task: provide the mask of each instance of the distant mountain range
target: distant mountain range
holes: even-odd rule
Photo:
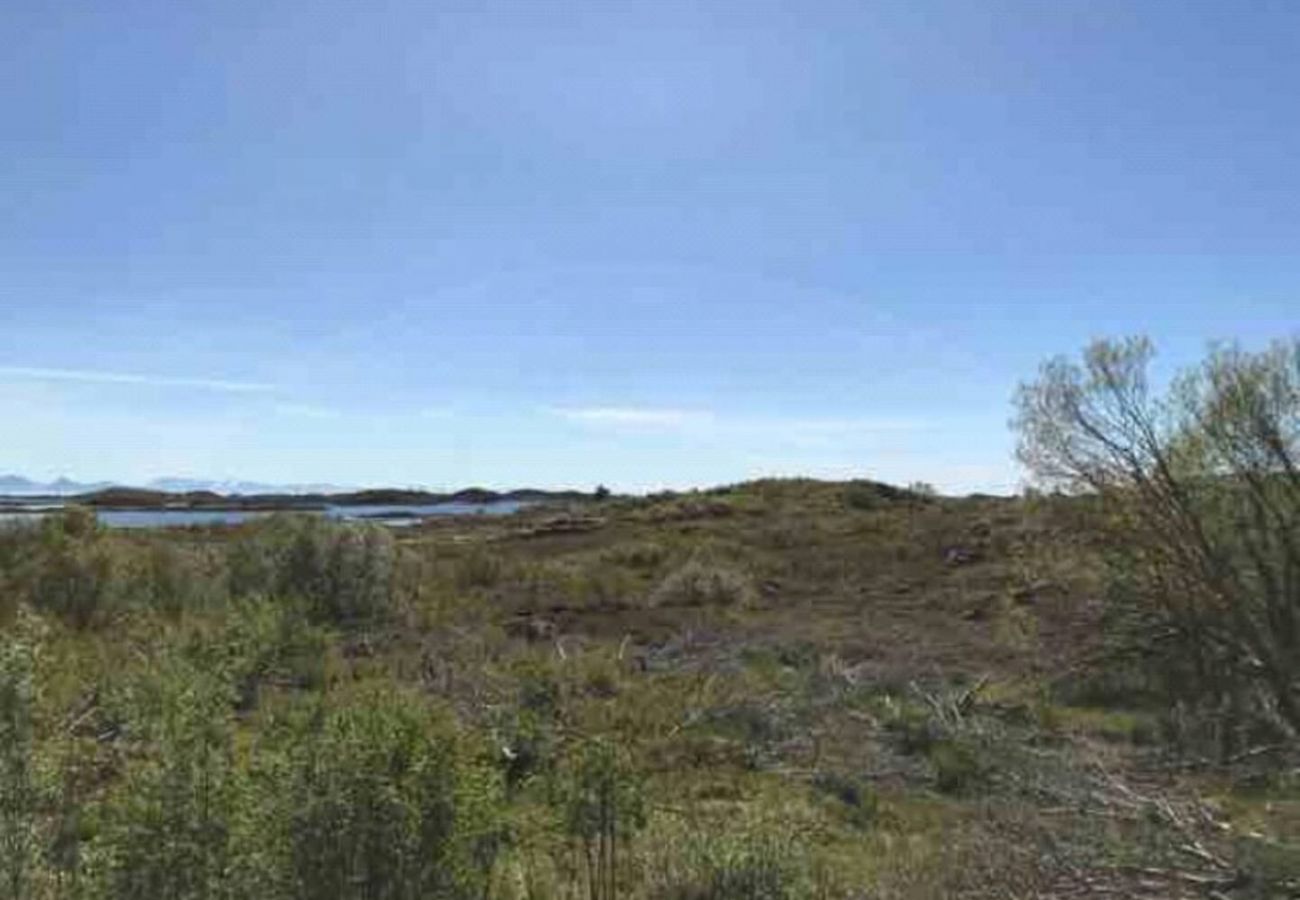
[[[141,487],[151,490],[173,493],[210,492],[226,495],[303,494],[332,494],[355,490],[355,487],[323,483],[291,484],[279,484],[237,480],[212,480],[176,477],[155,478]]]
[[[0,497],[12,504],[19,498],[44,497],[77,497],[77,503],[106,508],[150,508],[179,507],[197,509],[310,509],[328,505],[424,505],[454,502],[480,505],[503,501],[530,503],[552,501],[583,501],[599,495],[570,490],[555,491],[523,488],[503,492],[479,487],[464,488],[450,492],[436,492],[418,488],[380,488],[358,489],[326,484],[298,484],[280,485],[244,481],[183,478],[160,478],[136,485],[107,482],[79,482],[63,477],[51,482],[39,482],[16,475],[0,475]]]
[[[274,484],[237,480],[225,480],[172,477],[157,478],[142,484],[127,484],[106,481],[92,482],[79,482],[64,477],[48,482],[40,482],[17,475],[0,475],[0,496],[70,496],[100,491],[115,487],[128,487],[168,493],[210,492],[230,496],[277,494],[282,495],[342,493],[352,488],[327,484]]]

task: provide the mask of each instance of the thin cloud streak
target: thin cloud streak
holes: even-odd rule
[[[279,415],[316,419],[334,419],[341,418],[343,414],[339,411],[331,408],[299,403],[284,403],[277,404],[272,408]]]
[[[670,428],[677,428],[711,422],[714,416],[708,412],[672,409],[619,407],[593,407],[589,408],[553,408],[550,412],[572,422],[601,425]]]
[[[88,370],[15,366],[0,366],[0,377],[47,381],[65,381],[85,383],[187,388],[234,393],[269,393],[277,390],[273,384],[206,378],[147,375],[143,374]]]
[[[668,428],[686,428],[708,426],[711,431],[750,435],[780,434],[785,436],[827,438],[915,431],[932,427],[932,423],[914,419],[894,418],[819,418],[720,416],[710,411],[664,408],[618,407],[581,407],[577,408],[550,408],[546,411],[575,423],[614,427],[628,426]]]
[[[916,431],[932,427],[931,423],[916,419],[894,418],[798,419],[800,418],[772,420],[769,424],[785,429],[821,434],[842,434]]]

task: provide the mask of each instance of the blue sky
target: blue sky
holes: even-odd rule
[[[925,479],[953,491],[1014,488],[1008,397],[1042,359],[1099,335],[1149,333],[1169,368],[1193,359],[1212,337],[1259,343],[1300,326],[1299,5],[1289,2],[818,2],[619,0],[44,2],[8,0],[0,12],[0,254],[0,471],[132,481],[168,474],[361,484],[612,486],[628,490],[725,482],[769,474]]]

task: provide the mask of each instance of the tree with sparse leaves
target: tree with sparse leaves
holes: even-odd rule
[[[1020,386],[1016,402],[1020,460],[1045,487],[1095,494],[1105,501],[1125,559],[1124,582],[1132,596],[1144,652],[1164,665],[1164,683],[1182,701],[1208,708],[1230,724],[1223,731],[1224,751],[1231,751],[1233,723],[1262,722],[1293,737],[1300,732],[1300,338],[1281,342],[1255,353],[1234,345],[1214,348],[1200,365],[1179,374],[1163,392],[1154,387],[1148,371],[1155,351],[1146,338],[1093,342],[1078,361],[1057,357],[1044,365],[1035,381]]]

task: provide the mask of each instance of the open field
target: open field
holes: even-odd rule
[[[5,885],[21,897],[391,897],[594,898],[1279,897],[1300,891],[1300,783],[1294,749],[1244,740],[1229,752],[1153,699],[1138,673],[1110,652],[1103,571],[1108,553],[1089,502],[1059,498],[939,498],[865,482],[761,481],[706,492],[544,506],[498,519],[449,518],[398,531],[285,518],[228,529],[108,533],[74,513],[38,528],[9,528],[0,539],[0,599],[6,620],[0,670]]]

